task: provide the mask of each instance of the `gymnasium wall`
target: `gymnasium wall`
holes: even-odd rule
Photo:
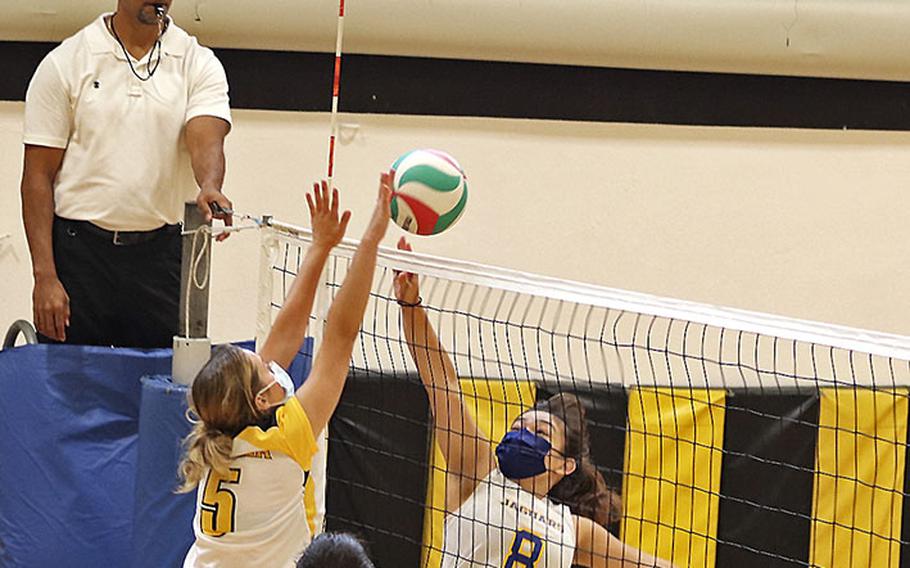
[[[545,0],[483,4],[453,0],[434,1],[349,2],[341,91],[342,127],[337,180],[355,214],[349,234],[357,236],[368,211],[377,172],[408,148],[434,146],[452,152],[467,168],[472,192],[465,217],[450,234],[416,243],[418,250],[576,280],[693,300],[906,334],[910,318],[898,284],[906,280],[910,236],[900,203],[910,172],[910,84],[907,80],[906,25],[910,12],[900,1],[823,3],[755,2],[735,5],[687,0],[644,5],[633,0],[603,4],[567,1],[556,10]],[[172,9],[177,22],[217,50],[229,74],[236,125],[228,141],[227,192],[241,212],[265,213],[306,224],[303,190],[324,172],[329,99],[337,1],[317,0],[300,7],[265,1],[255,12],[242,0],[208,3],[179,0]],[[0,241],[0,328],[30,313],[30,264],[20,219],[21,127],[25,86],[39,59],[56,43],[113,5],[111,0],[47,1],[4,6],[0,39]],[[256,235],[244,232],[215,247],[211,333],[216,340],[249,338],[253,335]]]
[[[910,277],[910,225],[906,224],[905,192],[910,173],[910,132],[709,127],[459,117],[345,114],[337,160],[337,183],[354,215],[348,234],[359,237],[373,198],[378,172],[406,149],[429,146],[445,149],[459,158],[469,175],[472,191],[466,215],[448,235],[414,242],[420,251],[626,289],[903,334],[910,333],[910,307],[904,299],[902,283]],[[227,146],[228,172],[225,188],[240,212],[271,213],[290,222],[307,224],[303,190],[324,172],[328,118],[327,113],[238,110]],[[0,243],[0,327],[30,314],[30,263],[20,216],[22,102],[0,102],[0,234],[11,235]],[[254,333],[258,237],[246,231],[215,247],[211,319],[211,335],[217,340],[250,338]],[[400,232],[392,226],[385,244],[393,245]]]
[[[344,53],[358,53],[621,67],[819,77],[910,80],[910,55],[906,51],[910,6],[904,0],[844,0],[837,2],[786,0],[723,2],[707,0],[664,0],[659,2],[568,0],[503,0],[492,2],[473,0],[348,0],[345,12]],[[309,0],[305,2],[259,0],[252,9],[249,0],[175,0],[169,12],[182,26],[208,46],[264,50],[332,52],[334,46],[339,0]],[[114,9],[115,0],[37,0],[30,2],[6,2],[0,11],[3,17],[0,40],[58,41],[103,11]]]

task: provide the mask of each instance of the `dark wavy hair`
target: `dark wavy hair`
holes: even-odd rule
[[[543,401],[537,403],[533,409],[545,412],[560,419],[565,427],[565,446],[562,453],[567,457],[575,458],[577,468],[550,489],[549,497],[559,503],[567,505],[574,514],[589,518],[606,528],[612,527],[621,520],[622,511],[621,496],[608,485],[592,460],[590,453],[590,441],[585,409],[578,396],[568,393],[558,393]]]
[[[349,533],[322,533],[313,540],[297,563],[296,568],[375,568],[367,553],[365,545],[355,536]]]

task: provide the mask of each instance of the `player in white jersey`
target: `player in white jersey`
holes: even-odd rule
[[[302,498],[312,456],[316,450],[315,435],[324,429],[340,398],[371,287],[379,244],[388,226],[393,172],[382,174],[378,199],[371,219],[328,314],[323,340],[315,357],[309,377],[297,391],[285,371],[302,346],[319,279],[330,251],[342,239],[351,213],[345,211],[339,218],[337,189],[330,194],[326,183],[314,186],[314,195],[307,195],[313,229],[313,240],[298,271],[298,275],[258,355],[232,346],[218,347],[193,382],[190,410],[200,418],[186,442],[187,452],[181,464],[184,492],[198,487],[194,528],[196,539],[185,559],[184,568],[292,567],[312,537]]]
[[[569,568],[574,565],[602,568],[672,567],[672,563],[654,557],[622,542],[604,527],[617,518],[618,498],[611,492],[591,461],[584,410],[576,396],[559,394],[520,415],[496,447],[483,436],[463,402],[458,377],[421,304],[416,274],[400,273],[395,277],[395,293],[401,309],[405,338],[429,397],[435,423],[435,436],[448,467],[443,568]],[[412,250],[404,237],[397,243],[400,250]]]

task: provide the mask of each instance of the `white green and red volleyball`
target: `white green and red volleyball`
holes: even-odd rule
[[[460,165],[452,156],[442,151],[430,149],[418,149],[406,153],[397,159],[391,167],[396,171],[391,204],[391,218],[395,223],[408,232],[419,235],[434,235],[446,230],[457,222],[463,214],[468,194],[466,178]]]

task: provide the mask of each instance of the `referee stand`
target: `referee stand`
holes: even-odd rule
[[[208,316],[211,262],[211,222],[207,222],[194,202],[186,202],[185,209],[182,242],[182,256],[178,335],[173,338],[173,350],[172,376],[175,383],[190,385],[198,372],[211,356],[211,341],[208,335]]]

